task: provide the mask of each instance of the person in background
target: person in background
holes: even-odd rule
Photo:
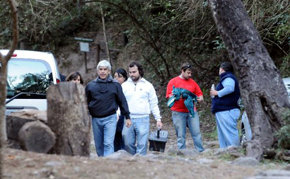
[[[137,62],[133,62],[129,64],[129,74],[130,78],[122,84],[123,91],[128,103],[132,125],[129,127],[123,127],[122,135],[126,151],[133,155],[135,154],[146,155],[147,151],[147,147],[149,134],[150,124],[150,118],[149,116],[152,111],[154,117],[156,121],[157,128],[162,128],[162,125],[160,113],[158,105],[158,99],[153,85],[144,78],[143,79],[144,73],[142,65]]]
[[[124,144],[122,138],[122,131],[124,123],[124,116],[122,115],[120,115],[120,110],[118,110],[117,113],[118,120],[117,125],[115,137],[114,144],[114,148],[115,152],[119,150],[124,149]],[[115,73],[114,75],[114,79],[115,79],[121,84],[123,83],[128,79],[126,70],[122,68],[118,68]]]
[[[194,102],[199,102],[203,101],[203,94],[200,88],[196,82],[191,78],[192,72],[192,66],[188,63],[184,63],[181,67],[181,74],[178,76],[170,80],[167,86],[166,97],[171,101],[170,108],[171,106],[173,125],[174,125],[177,137],[177,143],[178,149],[186,149],[186,126],[188,126],[190,132],[193,140],[194,141],[194,145],[197,151],[201,152],[204,150],[202,140],[200,129],[199,116],[197,111]]]
[[[237,125],[238,119],[240,115],[240,111],[238,101],[240,97],[240,93],[238,81],[233,73],[233,68],[230,62],[224,62],[220,64],[219,72],[220,80],[215,89],[210,90],[210,95],[213,96],[212,101],[211,111],[215,116],[217,125],[218,137],[220,148],[225,148],[229,146],[239,146],[240,142],[239,139],[239,135]]]
[[[98,63],[97,67],[97,71],[98,77],[95,79],[89,82],[85,89],[88,105],[89,111],[92,117],[92,123],[95,145],[98,156],[108,156],[114,152],[114,141],[116,129],[117,121],[117,117],[116,112],[119,106],[122,115],[126,116],[126,126],[130,126],[131,124],[129,113],[128,106],[126,99],[122,91],[122,88],[118,81],[113,79],[110,74],[111,70],[111,66],[108,60],[103,60]]]
[[[81,74],[78,72],[74,72],[70,73],[66,78],[65,81],[70,81],[84,85],[83,84],[83,80]]]
[[[60,74],[60,81],[62,82],[66,81],[66,76],[60,73],[59,76]]]

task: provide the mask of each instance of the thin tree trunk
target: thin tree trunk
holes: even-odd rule
[[[286,91],[278,70],[272,60],[263,44],[259,35],[253,24],[248,16],[245,8],[240,0],[210,0],[210,4],[215,22],[229,53],[230,58],[235,70],[238,74],[242,97],[253,132],[252,146],[251,144],[247,146],[247,155],[252,156],[260,160],[265,149],[271,147],[274,142],[274,133],[281,128],[281,115],[280,113],[283,107],[290,107]]]
[[[7,64],[13,53],[16,48],[18,40],[18,23],[17,6],[16,2],[13,0],[9,0],[9,4],[12,12],[13,26],[13,39],[12,44],[8,53],[5,57],[0,52],[0,151],[0,178],[2,178],[2,147],[4,147],[4,145],[7,139],[5,117],[5,113],[6,107],[5,109],[6,93],[6,88],[7,68]]]
[[[7,93],[6,89],[7,77],[7,63],[5,59],[1,54],[0,57],[1,62],[0,75],[0,91],[1,95],[0,100],[0,115],[1,119],[0,122],[1,132],[0,136],[1,144],[4,144],[7,139],[6,125],[5,114],[6,107],[5,106],[6,97]]]
[[[112,64],[111,61],[110,53],[108,45],[107,37],[106,32],[105,21],[104,17],[103,10],[101,3],[100,4],[101,17],[102,21],[103,31],[105,44],[107,56],[110,63]]]

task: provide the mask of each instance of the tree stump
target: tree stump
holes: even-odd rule
[[[87,104],[84,87],[82,85],[71,82],[63,82],[56,85],[52,85],[48,88],[47,95],[47,100],[48,104],[47,115],[48,125],[56,135],[56,143],[51,152],[58,154],[87,156],[90,154],[90,134],[91,124],[87,108]]]
[[[20,143],[21,148],[24,150],[35,152],[44,153],[46,153],[54,146],[55,142],[55,135],[48,126],[43,123],[39,121],[32,121],[34,122],[29,122],[24,125],[23,125],[18,134],[18,138]]]

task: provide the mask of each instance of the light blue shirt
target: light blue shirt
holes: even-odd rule
[[[218,91],[218,96],[221,97],[225,96],[226,95],[234,92],[235,86],[235,81],[231,78],[227,77],[229,78],[226,78],[226,79],[222,81],[222,84],[224,88]]]

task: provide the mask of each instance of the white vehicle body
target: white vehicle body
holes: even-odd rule
[[[288,78],[283,78],[283,82],[286,88],[288,95],[289,103],[290,101],[290,77],[286,77]]]
[[[48,52],[43,52],[23,50],[15,50],[11,58],[8,63],[7,70],[7,85],[6,114],[16,110],[29,109],[47,110],[46,90],[50,84],[56,84],[60,81],[60,77],[56,61],[52,53]],[[6,55],[8,52],[8,50],[0,50],[1,55]]]

